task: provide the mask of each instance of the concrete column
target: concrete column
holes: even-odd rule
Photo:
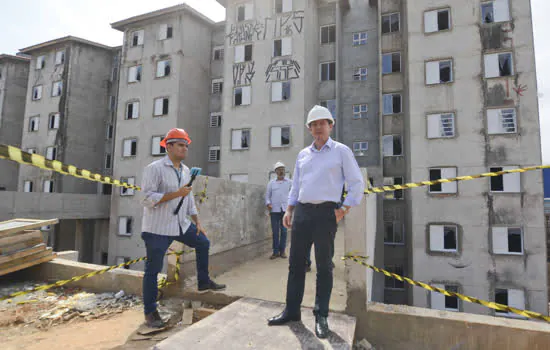
[[[83,243],[84,241],[83,224],[83,220],[79,219],[78,219],[76,220],[75,221],[75,240],[74,244],[75,250],[79,252],[79,258],[83,257],[82,256],[81,252]]]
[[[346,254],[352,252],[356,255],[369,256],[367,262],[371,265],[374,258],[376,229],[376,211],[377,205],[375,195],[365,195],[360,205],[352,208],[348,214],[340,224],[344,232],[344,245]],[[360,316],[364,316],[367,308],[367,304],[371,297],[373,271],[351,260],[347,260],[345,265],[346,273],[347,294],[346,313],[353,316],[357,317],[359,322]],[[366,168],[361,168],[366,183],[368,183],[368,174]],[[357,329],[362,329],[358,323]]]

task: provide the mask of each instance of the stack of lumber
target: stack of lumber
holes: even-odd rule
[[[43,238],[43,234],[40,230],[40,227],[55,224],[59,221],[57,219],[47,220],[21,219],[12,220],[0,222],[0,276],[36,265],[53,259],[57,256],[52,250],[52,248],[47,246]]]

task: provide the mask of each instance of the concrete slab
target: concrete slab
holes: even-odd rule
[[[284,326],[267,326],[267,319],[279,313],[284,305],[280,303],[249,298],[243,298],[227,306],[201,321],[195,324],[157,344],[153,349],[158,350],[187,349],[316,349],[352,349],[356,321],[353,317],[333,312],[329,316],[329,326],[332,332],[327,339],[320,339],[315,336],[314,327],[314,317],[310,309],[302,308],[302,322],[294,322]]]
[[[228,288],[224,291],[215,293],[219,299],[224,296],[228,299],[233,298],[248,297],[279,302],[285,302],[289,259],[278,258],[274,260],[269,260],[270,252],[234,268],[214,278],[216,282],[226,284]],[[333,274],[334,278],[329,310],[338,311],[345,311],[347,297],[346,290],[345,263],[340,259],[344,254],[344,241],[343,232],[338,232],[335,241],[334,267]],[[315,302],[316,276],[315,258],[313,250],[311,254],[312,264],[312,271],[307,273],[304,297],[302,305],[306,307],[313,307]],[[185,297],[201,299],[200,295],[187,295]],[[202,299],[207,302],[216,302],[216,299]],[[207,297],[203,294],[202,298]]]

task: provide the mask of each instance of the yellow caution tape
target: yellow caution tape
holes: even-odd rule
[[[52,284],[40,286],[34,288],[30,290],[19,291],[3,297],[0,297],[0,301],[35,292],[40,291],[48,290],[55,287],[59,287],[64,285],[68,283],[78,281],[108,272],[113,270],[117,268],[121,268],[125,266],[128,266],[147,259],[146,257],[142,257],[127,262],[116,265],[114,265],[104,269],[95,271],[85,274],[78,276],[72,277],[71,279],[58,281]],[[159,283],[159,288],[162,288],[166,286],[174,283],[178,281],[179,279],[180,262],[179,257],[183,254],[192,252],[195,250],[190,250],[186,251],[171,252],[165,255],[177,255],[176,265],[175,282],[167,282],[165,277]]]
[[[199,202],[202,203],[208,198],[207,195],[208,177],[205,177],[205,186],[203,190],[199,193],[196,195],[199,199]]]
[[[0,159],[8,159],[19,163],[32,165],[47,170],[55,171],[63,174],[81,178],[88,180],[141,191],[139,186],[133,185],[82,169],[56,161],[47,160],[42,156],[25,152],[16,147],[0,144]],[[531,311],[518,309],[504,305],[467,296],[428,285],[422,282],[415,281],[376,267],[359,260],[367,257],[351,255],[346,255],[343,260],[349,259],[385,275],[431,291],[442,293],[447,296],[456,297],[468,302],[479,304],[497,310],[505,312],[511,312],[525,317],[539,319],[550,323],[550,317]],[[550,165],[536,166],[470,175],[434,180],[409,183],[398,185],[392,185],[370,188],[364,191],[365,194],[378,193],[400,190],[451,182],[464,181],[513,173],[517,173],[550,168]],[[38,287],[28,291],[20,291],[0,298],[0,301],[34,292],[61,286],[68,283],[95,276],[123,266],[134,264],[147,258],[143,257],[128,262],[79,276],[52,284]],[[175,282],[167,282],[166,277],[158,283],[162,287],[178,281],[180,264],[179,257],[183,252],[167,254],[178,254],[176,265]],[[198,194],[201,203],[206,199],[207,177],[204,190]]]
[[[23,164],[27,164],[46,170],[54,171],[66,175],[70,175],[79,178],[111,185],[133,189],[139,191],[142,189],[138,186],[129,184],[109,177],[94,173],[84,169],[80,169],[72,165],[67,165],[55,160],[48,160],[43,156],[22,151],[22,150],[16,147],[0,144],[0,159],[8,159]]]
[[[521,173],[523,172],[537,170],[550,168],[550,165],[539,165],[541,166],[536,166],[514,169],[498,171],[499,172],[489,172],[480,174],[472,175],[460,176],[452,178],[441,179],[428,181],[424,181],[409,183],[398,185],[390,185],[386,186],[374,187],[368,189],[363,192],[367,194],[378,193],[399,190],[414,188],[419,187],[432,185],[436,184],[471,180],[486,177],[490,177],[513,173]]]
[[[345,255],[341,260],[351,260],[377,272],[382,273],[388,277],[394,278],[402,282],[406,282],[415,286],[421,287],[427,290],[440,293],[450,297],[456,297],[464,301],[481,305],[493,309],[504,312],[510,312],[524,317],[542,320],[550,323],[550,316],[545,316],[539,313],[531,311],[518,309],[513,307],[468,296],[458,293],[446,290],[426,284],[426,283],[415,281],[409,278],[401,276],[383,269],[378,268],[369,264],[364,261],[368,257],[355,255]]]
[[[55,171],[64,174],[88,180],[141,191],[139,186],[130,184],[99,174],[92,173],[87,170],[77,168],[71,165],[66,165],[58,161],[47,160],[42,156],[25,152],[16,147],[0,144],[0,159],[8,159],[22,164],[26,164],[35,166],[45,170]],[[398,185],[391,185],[369,188],[364,191],[365,194],[389,192],[390,191],[401,190],[444,183],[472,180],[485,177],[490,177],[513,173],[519,173],[523,172],[550,168],[550,164],[537,166],[483,173],[481,174],[460,176],[452,178],[415,182]],[[207,182],[205,182],[205,188],[199,195],[201,204],[206,198],[206,190]],[[348,193],[344,193],[345,198]]]

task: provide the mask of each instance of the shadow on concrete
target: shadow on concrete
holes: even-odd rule
[[[302,322],[291,322],[288,327],[294,334],[300,343],[302,349],[312,350],[321,349],[325,349],[323,344],[316,336],[313,332],[306,328]]]
[[[350,349],[350,345],[340,336],[336,332],[330,331],[329,335],[326,340],[321,340],[316,336],[314,332],[309,329],[301,322],[293,322],[288,325],[288,327],[294,334],[300,343],[302,349],[312,350],[323,349],[327,349],[326,342],[330,343],[330,349]]]

